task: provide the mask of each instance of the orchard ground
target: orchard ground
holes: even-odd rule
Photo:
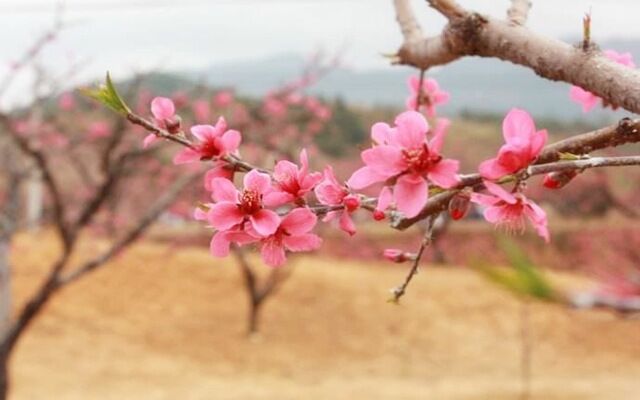
[[[408,266],[326,255],[311,255],[293,259],[295,271],[278,294],[265,305],[260,335],[249,339],[244,335],[246,303],[239,272],[231,260],[212,260],[205,247],[148,240],[137,245],[101,270],[64,290],[37,320],[18,346],[12,371],[15,399],[327,399],[516,399],[520,392],[521,301],[466,268],[424,266],[399,306],[387,303],[389,289],[402,281]],[[640,394],[640,322],[603,311],[579,311],[534,301],[530,304],[532,347],[532,390],[534,399],[636,399]],[[46,232],[19,236],[13,251],[16,300],[18,305],[38,282],[42,260],[54,256],[57,248]],[[576,275],[554,272],[553,281],[570,291],[589,284]],[[98,240],[82,244],[82,254],[91,254],[106,244]]]

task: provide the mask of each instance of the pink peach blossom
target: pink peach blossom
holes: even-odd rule
[[[351,213],[355,212],[359,208],[360,204],[359,198],[355,195],[351,194],[345,187],[338,182],[334,174],[331,166],[327,166],[324,172],[324,180],[316,186],[314,191],[319,202],[324,205],[331,206],[343,206],[343,209],[331,211],[328,212],[323,221],[327,222],[338,219],[340,228],[352,236],[356,233],[355,225],[351,217]]]
[[[547,242],[549,242],[549,234],[547,226],[547,217],[545,211],[532,201],[528,199],[521,192],[511,193],[504,190],[501,186],[486,180],[484,184],[490,194],[471,193],[471,201],[486,207],[483,213],[485,219],[489,222],[500,226],[504,226],[509,232],[522,232],[525,228],[525,220],[528,219],[538,234]]]
[[[199,123],[203,123],[210,120],[211,113],[209,101],[200,99],[194,101],[192,105],[192,109],[194,116],[195,120]]]
[[[268,236],[275,232],[280,222],[279,216],[273,211],[264,208],[263,196],[269,193],[272,189],[269,175],[253,170],[244,176],[244,189],[241,193],[236,189],[232,182],[224,178],[214,178],[211,183],[212,189],[212,197],[215,202],[208,212],[207,217],[210,224],[213,228],[222,231],[230,230],[248,220],[255,231],[262,236]]]
[[[306,208],[296,208],[287,214],[282,220],[275,233],[260,240],[261,248],[261,257],[266,264],[274,267],[278,267],[284,264],[286,260],[286,251],[297,252],[311,251],[318,249],[321,245],[322,241],[320,237],[310,232],[317,222],[317,217],[313,212]]]
[[[431,140],[427,142],[428,123],[420,113],[413,111],[405,111],[395,119],[395,129],[384,123],[377,123],[372,128],[371,136],[376,145],[362,152],[361,157],[366,165],[355,172],[347,182],[351,188],[361,189],[376,183],[394,180],[393,195],[397,208],[409,218],[418,214],[428,200],[428,181],[444,188],[454,187],[459,181],[457,174],[459,167],[459,160],[445,159],[440,155],[447,124],[441,124],[434,134]]]
[[[268,194],[266,200],[270,205],[275,206],[295,201],[304,202],[304,196],[314,188],[323,178],[322,173],[316,172],[309,172],[309,168],[307,152],[303,149],[300,154],[300,167],[290,161],[284,160],[279,161],[275,167],[273,176],[274,182],[274,190]]]
[[[422,102],[420,105],[420,109],[424,108],[428,117],[434,117],[436,114],[435,106],[442,104],[445,104],[449,101],[450,97],[449,93],[440,89],[436,80],[432,78],[428,78],[423,80],[422,89]],[[420,81],[418,76],[413,75],[408,78],[407,83],[410,91],[410,95],[406,101],[406,106],[408,110],[416,110],[418,101]]]
[[[191,132],[198,142],[195,148],[185,148],[175,156],[173,160],[175,164],[181,164],[204,160],[209,160],[217,157],[221,157],[236,151],[241,141],[241,136],[239,132],[235,130],[228,130],[226,120],[221,116],[215,126],[207,125],[196,125],[191,128]]]
[[[164,97],[155,97],[151,102],[151,111],[156,123],[160,128],[165,129],[173,133],[180,129],[180,119],[175,113],[175,105],[171,99]],[[148,134],[143,141],[143,147],[145,148],[155,142],[159,138],[154,134]]]
[[[538,156],[541,152],[547,140],[547,130],[536,131],[534,121],[526,111],[514,108],[508,113],[503,122],[503,135],[506,143],[500,149],[497,157],[482,162],[479,167],[480,174],[486,179],[495,180],[509,174],[515,173],[530,165]]]
[[[227,90],[223,90],[215,94],[214,99],[213,97],[213,102],[215,106],[221,108],[228,107],[234,100],[234,96],[232,92]]]

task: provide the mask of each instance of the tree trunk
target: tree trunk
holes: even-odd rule
[[[262,302],[262,300],[255,301],[257,300],[251,298],[250,303],[250,307],[248,315],[247,328],[247,335],[253,335],[258,333],[259,327],[259,319]]]
[[[8,355],[0,355],[0,400],[5,400],[8,398],[9,388],[8,364]]]
[[[43,184],[39,172],[34,171],[28,179],[26,186],[26,195],[27,199],[26,204],[26,224],[29,230],[37,229],[40,225],[43,212],[43,203],[44,199],[43,192]]]
[[[1,237],[0,238],[0,337],[4,336],[9,327],[11,316],[11,273],[9,260],[10,250],[10,242]]]

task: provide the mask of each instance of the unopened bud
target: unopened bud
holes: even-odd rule
[[[355,195],[348,195],[343,199],[343,203],[347,211],[350,212],[357,210],[360,205],[360,201],[358,197]]]
[[[379,210],[374,210],[372,214],[374,220],[379,221],[384,220],[385,218],[385,214],[383,211]]]
[[[180,116],[176,115],[172,117],[164,120],[164,123],[168,132],[172,134],[175,134],[181,131],[181,120]]]
[[[449,214],[453,220],[460,220],[466,216],[470,208],[470,201],[471,195],[469,191],[463,190],[455,195],[450,201],[448,206],[448,210]]]
[[[543,186],[550,189],[559,189],[563,187],[567,184],[577,175],[577,171],[573,170],[566,171],[552,172],[545,175],[543,181]]]

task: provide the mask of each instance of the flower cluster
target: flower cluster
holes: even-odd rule
[[[181,122],[170,99],[157,98],[152,101],[151,111],[157,125],[171,134],[178,134],[189,144],[174,157],[174,163],[181,164],[207,160],[215,166],[206,174],[204,186],[211,196],[211,201],[198,207],[194,215],[196,219],[207,222],[214,231],[210,248],[213,256],[224,257],[228,254],[232,245],[258,245],[265,263],[275,267],[285,263],[287,252],[311,251],[320,247],[322,239],[312,232],[320,216],[324,222],[335,221],[341,229],[351,235],[357,233],[353,214],[361,208],[371,212],[375,220],[382,220],[390,213],[409,218],[417,217],[427,204],[431,195],[445,191],[453,191],[448,204],[449,215],[455,220],[464,218],[473,203],[479,207],[487,221],[510,232],[523,232],[528,221],[545,241],[549,241],[546,212],[525,195],[524,180],[528,178],[528,168],[537,161],[548,139],[547,130],[537,130],[531,117],[525,110],[511,109],[503,120],[502,129],[505,142],[494,157],[482,162],[478,168],[481,185],[467,186],[459,173],[460,161],[443,157],[443,145],[451,121],[436,117],[431,124],[419,111],[409,110],[398,115],[392,125],[380,121],[371,127],[372,146],[361,152],[362,166],[344,183],[337,178],[331,166],[325,167],[323,173],[310,171],[309,156],[306,150],[300,151],[298,164],[282,158],[270,171],[243,161],[238,149],[242,139],[240,132],[229,128],[225,119],[221,116],[215,125],[196,125],[190,128],[191,139],[182,131],[175,133]],[[439,90],[437,83],[431,79],[424,80],[422,89],[416,77],[409,80],[411,95],[407,105],[419,110],[424,98],[429,98],[426,115],[435,116],[434,106],[448,100],[448,94]],[[294,92],[287,92],[286,96],[268,96],[263,106],[271,114],[278,114],[281,105],[304,101]],[[562,187],[577,174],[570,172],[548,173],[543,184],[550,189]],[[385,253],[385,257],[396,262],[415,260],[414,254],[391,249]],[[368,197],[356,191],[375,187],[378,197]],[[244,173],[241,190],[234,185],[235,173]],[[308,106],[324,118],[323,108],[311,101]],[[501,185],[514,184],[510,192]]]

